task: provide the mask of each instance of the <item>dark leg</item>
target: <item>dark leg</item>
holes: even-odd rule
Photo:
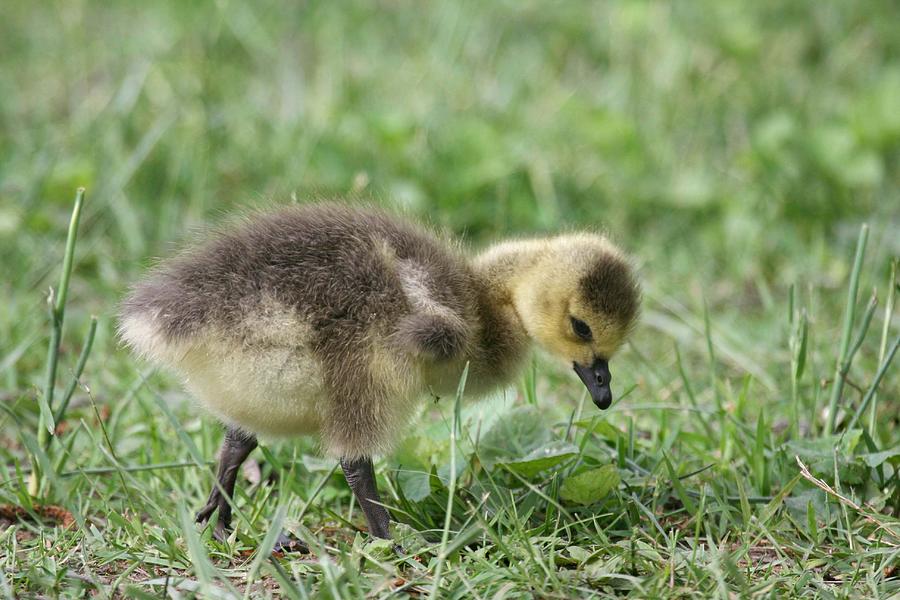
[[[374,470],[371,458],[363,458],[352,461],[341,458],[340,462],[347,482],[354,493],[367,520],[370,534],[378,538],[390,539],[389,527],[390,517],[386,508],[381,505],[375,479]]]
[[[232,509],[228,499],[233,498],[238,469],[258,444],[255,436],[242,432],[230,426],[226,432],[220,454],[217,478],[219,485],[213,487],[206,504],[195,517],[197,522],[206,522],[214,511],[218,509],[218,520],[214,529],[214,537],[220,541],[225,541],[231,523]],[[273,550],[279,552],[309,552],[306,544],[283,532],[279,536]],[[222,494],[223,489],[227,497]]]
[[[196,517],[196,522],[206,522],[216,509],[218,509],[218,521],[214,530],[215,539],[224,540],[227,536],[227,532],[231,522],[232,510],[229,500],[233,495],[238,471],[241,465],[247,457],[257,446],[256,436],[242,432],[235,428],[229,427],[226,433],[220,453],[217,477],[219,485],[214,486],[209,496],[207,503],[198,513]]]

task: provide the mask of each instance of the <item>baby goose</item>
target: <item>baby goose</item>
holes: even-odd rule
[[[179,373],[193,396],[227,426],[218,472],[218,482],[197,518],[204,522],[218,509],[217,537],[230,527],[231,503],[238,468],[257,444],[256,436],[318,435],[325,453],[337,458],[375,537],[389,538],[389,513],[379,502],[371,456],[388,452],[404,432],[424,396],[453,394],[465,364],[470,363],[466,396],[483,394],[515,379],[533,343],[572,364],[599,409],[608,408],[612,400],[608,362],[634,326],[640,305],[640,289],[629,259],[601,234],[581,233],[501,243],[472,258],[455,245],[417,225],[376,209],[324,203],[289,207],[256,216],[153,269],[123,301],[119,335],[137,353]]]

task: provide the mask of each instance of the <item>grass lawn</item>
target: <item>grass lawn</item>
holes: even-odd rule
[[[896,272],[900,241],[900,6],[894,0],[633,2],[253,2],[11,2],[0,20],[0,376],[0,597],[411,597],[900,598],[900,387]],[[460,235],[473,250],[504,236],[601,227],[640,261],[645,310],[634,338],[612,362],[617,400],[608,412],[596,411],[572,371],[538,354],[518,385],[477,404],[454,398],[426,404],[420,423],[395,453],[377,461],[378,480],[405,553],[368,539],[341,473],[306,439],[261,444],[238,484],[234,536],[222,544],[192,521],[213,482],[212,464],[223,430],[193,406],[175,379],[131,358],[115,339],[115,308],[131,281],[198,229],[241,207],[338,197],[364,199],[402,210]],[[284,526],[312,545],[311,556],[274,556],[267,533]],[[74,246],[66,241],[78,187],[85,187]]]

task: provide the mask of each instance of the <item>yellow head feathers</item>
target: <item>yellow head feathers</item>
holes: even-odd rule
[[[530,260],[518,264],[518,272],[512,275],[512,302],[526,331],[545,350],[567,361],[590,365],[596,357],[609,359],[624,341],[637,318],[640,301],[640,289],[629,259],[605,237],[595,234],[582,233],[521,242],[512,242],[509,251],[530,255]]]

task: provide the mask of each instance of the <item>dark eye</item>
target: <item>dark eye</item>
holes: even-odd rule
[[[573,330],[578,337],[585,341],[591,341],[592,337],[592,332],[590,327],[583,321],[577,318],[571,317],[571,321]]]

